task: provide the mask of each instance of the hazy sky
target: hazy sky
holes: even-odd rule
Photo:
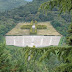
[[[27,1],[33,1],[31,0],[24,0]]]

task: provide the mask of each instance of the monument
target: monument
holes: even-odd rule
[[[24,24],[20,23],[13,29],[7,33],[5,37],[6,41],[6,45],[12,45],[20,47],[27,47],[25,46],[34,47],[32,46],[39,47],[44,47],[54,45],[52,46],[57,46],[59,43],[61,38],[61,34],[58,33],[53,27],[50,23],[51,22],[39,22],[38,24],[32,23],[34,24],[30,24],[33,22],[29,23],[22,23]],[[22,29],[20,28],[23,27]]]

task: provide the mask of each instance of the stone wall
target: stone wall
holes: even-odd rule
[[[12,45],[22,47],[26,47],[27,46],[32,47],[34,44],[36,48],[37,47],[43,47],[52,45],[57,46],[59,43],[61,36],[7,36],[5,37],[6,41],[6,45]]]

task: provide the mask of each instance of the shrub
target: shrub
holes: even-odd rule
[[[30,29],[32,25],[24,25],[20,27],[22,28],[20,29]]]

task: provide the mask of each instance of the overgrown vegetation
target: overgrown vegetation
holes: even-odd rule
[[[66,35],[68,34],[67,29],[68,31],[68,25],[69,24],[65,25],[60,22],[56,20],[53,20],[51,23],[54,28],[61,34],[65,36]]]
[[[67,39],[67,44],[72,46],[72,22],[70,26],[69,26]]]
[[[37,48],[34,47],[34,48],[27,47],[23,48],[14,47],[13,45],[12,49],[10,45],[9,47],[11,48],[8,48],[8,45],[6,48],[4,45],[0,45],[1,52],[0,53],[1,57],[0,55],[1,59],[0,57],[0,66],[1,64],[0,69],[1,72],[4,71],[2,72],[10,71],[8,72],[13,71],[20,72],[24,71],[25,72],[29,71],[30,72],[35,72],[33,71],[38,72],[58,72],[58,70],[59,69],[60,69],[60,71],[59,72],[61,72],[61,71],[61,68],[63,69],[64,72],[64,70],[63,65],[62,67],[60,68],[58,67],[62,64],[64,64],[65,68],[66,68],[71,65],[72,59],[71,52],[72,54],[72,47],[57,47],[59,46],[55,47],[57,46],[53,47],[49,47]],[[71,70],[70,67],[69,70]]]
[[[61,37],[59,44],[59,46],[65,46],[66,44],[66,37],[62,36],[64,37]]]
[[[10,69],[9,59],[6,57],[8,57],[8,53],[5,48],[6,48],[5,45],[6,44],[0,44],[0,72],[3,72],[11,70]]]
[[[59,52],[59,60],[62,56],[63,60],[63,62],[60,66],[56,68],[55,72],[72,72],[72,59],[71,61],[72,57],[71,59],[72,53],[72,49],[71,51],[72,47],[72,24],[71,23],[69,30],[68,34],[69,33],[67,40],[69,40],[67,42],[69,43],[67,44],[71,46],[71,48],[69,48],[67,49],[66,47],[61,49]],[[48,2],[47,2],[42,5],[41,8],[42,9],[43,7],[43,11],[45,9],[52,9],[56,6],[60,7],[59,8],[60,13],[65,12],[69,12],[71,15],[72,17],[72,0],[65,0],[67,1],[63,0],[53,0]],[[54,48],[54,50],[55,50],[55,49]]]

